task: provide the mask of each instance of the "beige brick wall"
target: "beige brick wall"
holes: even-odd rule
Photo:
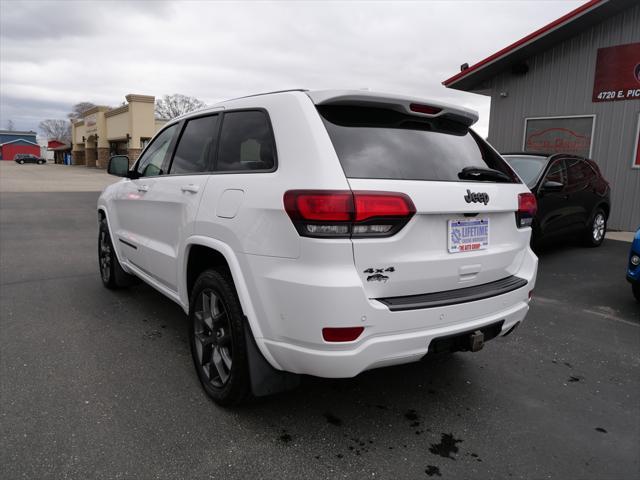
[[[129,148],[127,154],[129,159],[129,163],[130,167],[133,165],[140,155],[140,154],[142,150],[140,149],[133,148]]]
[[[89,167],[96,167],[97,157],[97,152],[96,148],[86,148],[85,150],[85,154],[86,166]]]
[[[97,167],[102,169],[106,169],[107,168],[110,155],[109,152],[109,148],[98,148],[97,151]]]
[[[83,150],[76,150],[72,151],[72,159],[73,165],[84,165],[85,163],[85,151]]]

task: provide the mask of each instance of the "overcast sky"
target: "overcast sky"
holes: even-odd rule
[[[137,1],[121,2],[0,0],[0,129],[11,119],[16,129],[36,129],[40,120],[65,117],[74,103],[85,101],[118,107],[128,93],[156,95],[179,93],[195,96],[209,104],[224,99],[271,90],[294,88],[353,88],[415,95],[465,105],[481,112],[477,130],[486,136],[490,101],[483,96],[446,89],[440,83],[458,71],[461,63],[473,64],[585,2],[567,0],[535,1],[291,2]]]

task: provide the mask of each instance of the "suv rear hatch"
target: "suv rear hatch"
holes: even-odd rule
[[[333,96],[310,92],[310,96],[316,105],[356,199],[359,191],[365,195],[372,192],[395,192],[407,194],[416,210],[409,220],[396,234],[368,236],[352,234],[354,261],[369,298],[384,298],[441,292],[486,284],[512,276],[519,270],[530,234],[518,227],[519,194],[528,190],[495,150],[468,127],[478,119],[474,112],[439,104],[433,104],[392,97],[381,97],[365,93]]]

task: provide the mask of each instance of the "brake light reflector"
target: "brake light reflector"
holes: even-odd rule
[[[411,104],[410,105],[410,110],[419,113],[434,115],[439,113],[443,110],[440,108],[427,105],[413,103]]]
[[[339,328],[323,328],[322,333],[323,339],[328,342],[347,342],[356,340],[361,334],[364,330],[364,327],[343,327]]]
[[[532,225],[533,219],[537,211],[537,203],[535,195],[527,191],[527,193],[520,193],[518,196],[518,210],[516,214],[516,221],[518,228],[529,227]]]
[[[395,234],[406,224],[416,211],[413,203],[409,197],[403,193],[387,192],[353,191],[292,190],[286,192],[284,196],[285,209],[301,236],[344,238],[354,237],[389,236]]]

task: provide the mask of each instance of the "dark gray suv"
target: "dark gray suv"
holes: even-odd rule
[[[42,158],[36,156],[32,154],[16,154],[14,158],[14,162],[21,164],[28,163],[45,164],[46,160]]]

